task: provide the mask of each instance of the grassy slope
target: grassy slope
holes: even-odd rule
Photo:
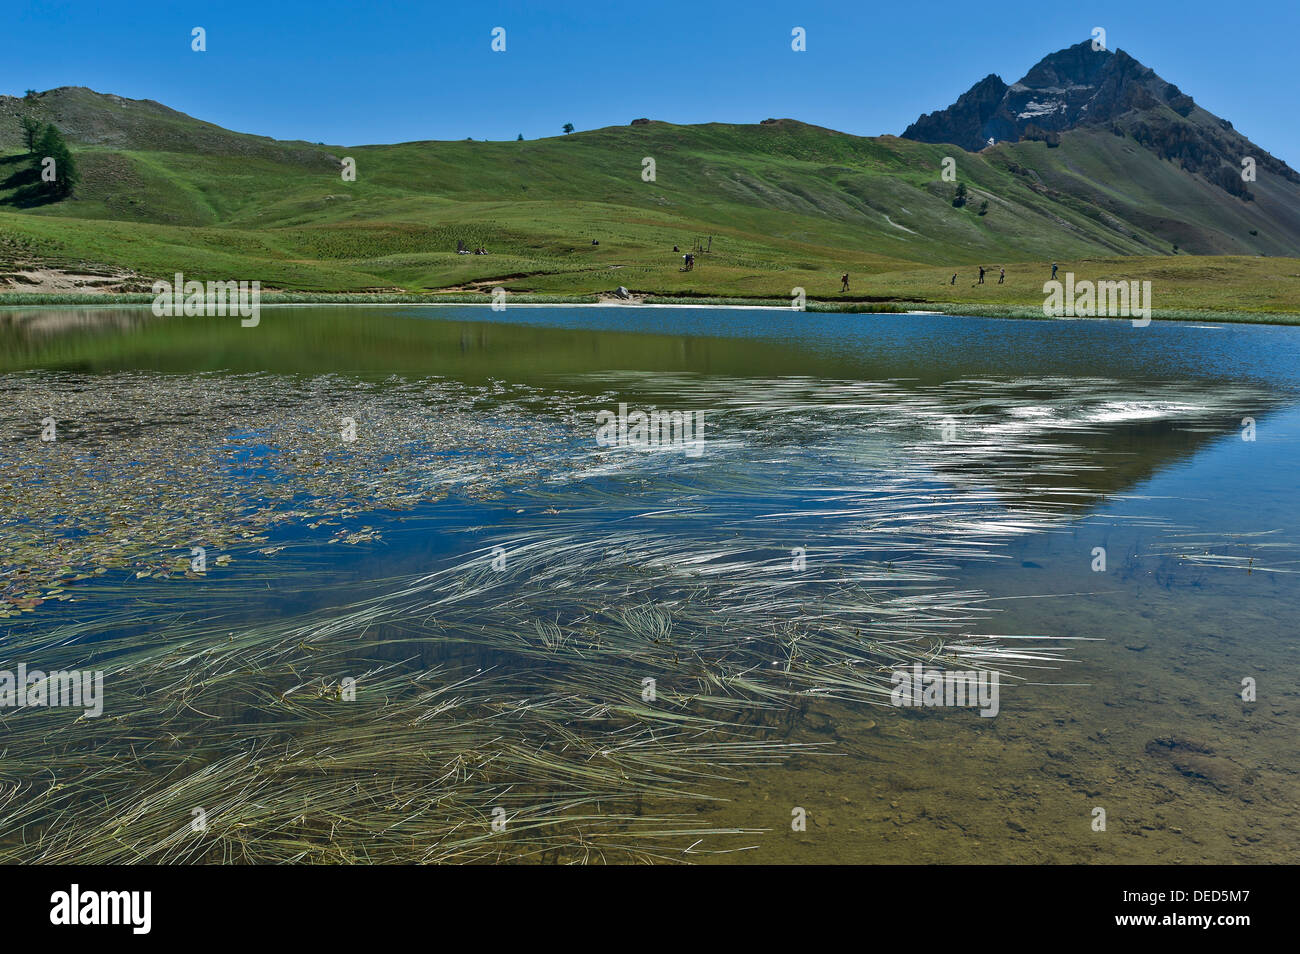
[[[1296,261],[1249,255],[1295,253],[1290,217],[1297,216],[1294,190],[1260,182],[1257,202],[1244,203],[1111,133],[1074,131],[1057,150],[1030,141],[975,153],[888,137],[865,139],[785,120],[774,124],[616,127],[531,142],[428,142],[346,149],[241,136],[151,104],[113,103],[107,116],[95,111],[99,95],[74,89],[49,100],[51,117],[82,130],[83,184],[74,200],[22,210],[0,204],[0,271],[6,262],[105,263],[156,276],[180,271],[199,279],[259,278],[265,287],[318,292],[375,290],[421,292],[489,283],[515,290],[574,296],[625,286],[660,295],[787,297],[796,285],[815,296],[838,297],[838,274],[850,271],[857,296],[1040,305],[1047,262],[1054,259],[1081,277],[1150,278],[1170,307],[1300,312]],[[963,210],[951,206],[953,184],[940,181],[941,161],[954,154],[972,200]],[[688,274],[671,248],[711,234],[714,251]],[[1008,264],[1010,284],[972,289],[974,264]],[[1171,258],[1171,235],[1240,258]],[[0,161],[0,203],[15,196],[16,142],[0,138],[12,155]],[[357,182],[342,182],[335,163],[344,154],[357,160]],[[492,250],[487,257],[454,255],[457,239]],[[657,163],[657,182],[640,179],[645,155]],[[174,151],[138,149],[142,137]]]

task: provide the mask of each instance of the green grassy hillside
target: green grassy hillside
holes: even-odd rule
[[[257,278],[266,288],[307,291],[475,291],[497,283],[515,291],[583,295],[623,285],[638,292],[665,295],[788,296],[795,285],[832,297],[844,270],[855,276],[854,294],[949,301],[960,293],[946,282],[956,270],[968,292],[972,265],[1018,263],[1002,296],[1041,302],[1042,270],[1047,262],[1128,261],[1121,275],[1138,279],[1175,250],[1254,257],[1300,255],[1300,186],[1262,175],[1252,202],[1236,198],[1123,136],[1084,128],[1065,133],[1058,148],[1039,142],[1006,143],[980,153],[889,137],[861,138],[789,120],[750,125],[679,126],[654,122],[525,142],[427,142],[349,147],[288,143],[230,132],[152,103],[65,88],[23,99],[0,97],[0,282],[0,290],[21,290],[34,267],[131,273],[117,286],[124,290],[179,271],[198,279]],[[83,177],[74,197],[44,205],[23,200],[31,180],[16,118],[25,111],[60,127],[73,146]],[[1262,282],[1264,307],[1298,311],[1292,266],[1280,265],[1275,281]],[[713,250],[688,274],[674,249],[711,236]],[[943,159],[951,156],[970,197],[963,208],[952,205],[956,184],[941,177]],[[456,241],[489,249],[488,256],[455,255]],[[356,182],[342,180],[342,158],[356,160]],[[655,181],[641,178],[645,157],[655,159]],[[1226,288],[1208,297],[1220,308],[1234,293]]]

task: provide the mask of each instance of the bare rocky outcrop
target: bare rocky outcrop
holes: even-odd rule
[[[1039,140],[1055,146],[1063,132],[1082,127],[1100,127],[1133,139],[1149,150],[1241,198],[1253,198],[1240,173],[1243,157],[1253,157],[1259,168],[1300,184],[1300,174],[1237,132],[1232,124],[1197,106],[1191,97],[1125,52],[1093,49],[1091,39],[1043,58],[1022,79],[1008,86],[998,75],[988,75],[946,109],[924,115],[906,129],[902,137],[930,143],[950,143],[972,152],[1003,141]]]

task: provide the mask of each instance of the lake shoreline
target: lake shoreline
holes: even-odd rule
[[[816,313],[939,315],[1026,320],[1067,320],[1043,315],[1041,306],[1028,305],[858,299],[846,300],[807,301],[804,311]],[[507,300],[507,307],[594,307],[794,310],[787,300],[766,298],[694,297],[639,295],[634,300],[622,300],[606,295],[553,295],[513,294]],[[481,293],[459,293],[428,295],[375,295],[340,293],[287,293],[264,294],[260,307],[277,307],[336,304],[358,306],[422,306],[445,305],[491,307],[491,302]],[[121,307],[152,304],[155,296],[150,293],[0,293],[0,308],[44,307],[65,305]],[[1152,309],[1152,320],[1258,324],[1290,326],[1300,324],[1300,314],[1239,311]],[[1127,318],[1073,318],[1068,320],[1131,320]]]

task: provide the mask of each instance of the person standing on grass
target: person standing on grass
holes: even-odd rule
[[[842,275],[841,281],[842,285],[841,289],[841,293],[847,292],[849,289],[849,275],[850,274],[846,273]]]
[[[1005,267],[1000,267],[1000,274],[998,284],[1003,284],[1005,280]]]
[[[985,276],[986,269],[984,266],[980,266],[977,284],[983,284]]]
[[[1052,265],[1052,272],[1051,276],[1052,280],[1055,280],[1057,275],[1058,267],[1057,263],[1054,262]]]

